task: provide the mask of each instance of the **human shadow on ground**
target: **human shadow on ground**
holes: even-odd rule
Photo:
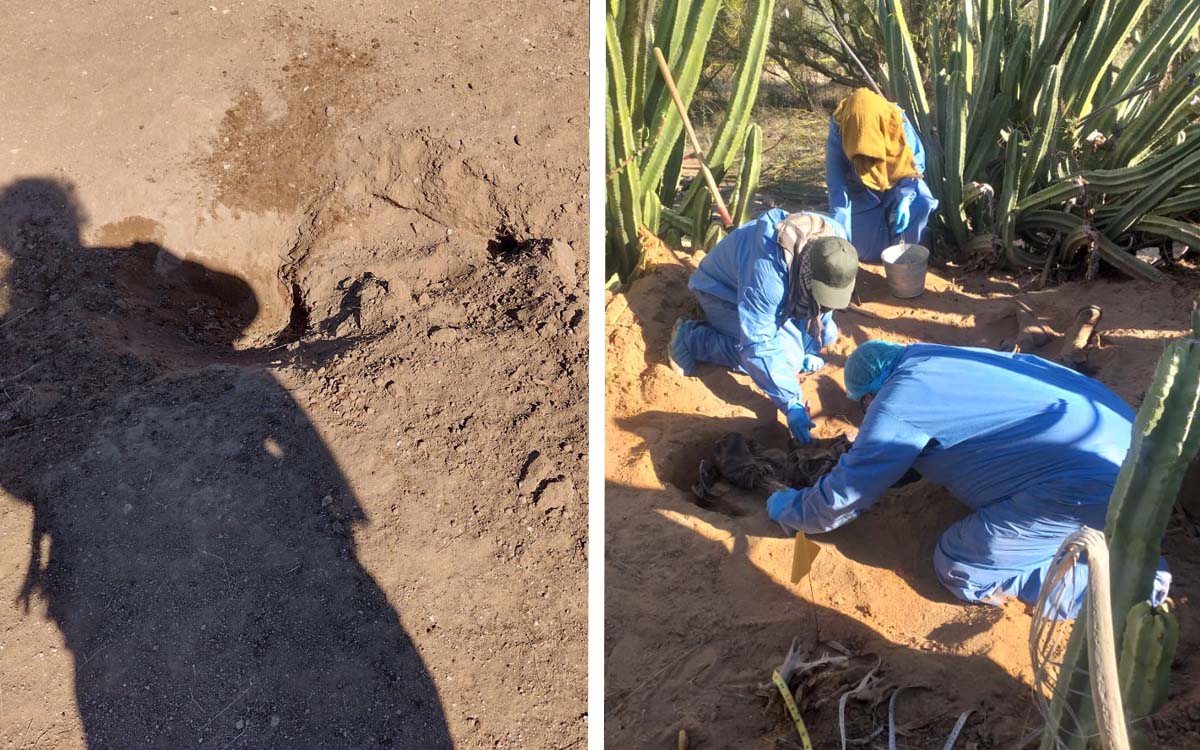
[[[762,712],[773,668],[779,666],[792,643],[811,656],[818,640],[835,640],[856,653],[881,656],[883,683],[926,686],[930,690],[907,691],[895,704],[900,724],[930,722],[907,737],[909,747],[942,747],[958,712],[974,708],[963,738],[968,746],[1011,747],[1037,725],[1027,685],[1012,676],[987,653],[919,649],[895,642],[896,633],[877,631],[872,625],[811,601],[807,585],[788,586],[767,573],[755,559],[745,532],[731,535],[707,527],[715,514],[693,513],[671,492],[610,481],[606,547],[605,676],[606,747],[672,748],[681,728],[697,746],[726,747],[750,746],[799,747],[796,734],[777,700],[771,713]],[[801,695],[804,718],[815,747],[838,746],[838,696],[863,675],[861,671],[847,675],[843,682],[819,683]],[[873,713],[852,699],[847,710],[848,735],[854,742],[886,723],[886,694]]]
[[[75,693],[87,745],[91,750],[189,747],[236,748],[450,748],[451,742],[436,687],[386,595],[358,560],[353,529],[368,522],[349,484],[305,411],[257,357],[237,357],[231,346],[259,309],[252,289],[238,277],[212,271],[149,242],[128,249],[84,246],[80,235],[81,211],[70,186],[51,179],[23,179],[0,190],[0,346],[5,351],[0,367],[0,487],[33,508],[29,563],[19,603],[30,618],[42,600],[74,657]]]

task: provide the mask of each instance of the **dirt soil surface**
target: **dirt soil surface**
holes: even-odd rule
[[[686,729],[693,748],[799,748],[799,741],[778,700],[765,712],[766,700],[755,692],[782,662],[794,638],[803,650],[832,639],[856,653],[881,657],[884,684],[927,688],[905,692],[897,701],[897,720],[914,728],[900,747],[941,749],[960,711],[973,710],[957,748],[1010,750],[1041,725],[1030,698],[1029,615],[1018,601],[999,608],[964,605],[942,588],[932,569],[932,553],[939,534],[968,511],[944,490],[924,481],[893,490],[864,516],[840,530],[812,538],[821,546],[811,574],[797,585],[789,583],[793,543],[765,515],[765,497],[733,491],[708,510],[694,504],[689,488],[717,439],[729,432],[742,432],[769,446],[784,447],[788,433],[780,415],[746,378],[706,365],[695,379],[678,376],[666,363],[668,339],[677,316],[702,317],[685,285],[693,259],[667,251],[649,259],[647,274],[607,303],[606,746],[674,748],[679,730]],[[926,294],[909,302],[890,297],[880,267],[863,265],[857,289],[868,315],[847,311],[835,315],[842,333],[820,373],[800,377],[821,438],[855,434],[862,412],[842,391],[842,365],[856,345],[873,338],[996,347],[1016,339],[1015,297],[1061,334],[1084,303],[1103,307],[1099,347],[1088,350],[1084,365],[1135,406],[1140,403],[1165,343],[1183,332],[1198,285],[1194,278],[1163,286],[1114,280],[1072,284],[1036,293],[1006,277],[938,269],[929,276]],[[1159,747],[1193,747],[1200,741],[1200,614],[1197,610],[1200,534],[1192,523],[1175,522],[1166,540],[1183,636],[1174,669],[1171,701],[1153,721]],[[805,719],[816,747],[838,747],[838,697],[865,669],[824,684],[806,703]],[[850,739],[866,737],[886,724],[886,701],[875,709],[851,699],[846,714]],[[1184,487],[1182,501],[1200,518],[1200,473]],[[1032,352],[1052,353],[1057,339]],[[874,746],[884,746],[886,735],[876,735]]]
[[[586,313],[587,5],[577,0],[504,4],[311,0],[305,3],[96,0],[70,4],[12,0],[0,34],[0,459],[0,748],[563,748],[580,746],[586,734]]]

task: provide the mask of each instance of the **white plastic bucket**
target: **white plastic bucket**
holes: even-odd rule
[[[904,299],[918,297],[923,293],[930,251],[923,246],[914,244],[897,245],[886,248],[881,255],[887,281],[892,293],[895,297]]]

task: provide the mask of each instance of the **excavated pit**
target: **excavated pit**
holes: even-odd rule
[[[6,77],[0,215],[0,594],[1,745],[48,744],[59,750],[144,746],[290,749],[572,747],[586,739],[586,674],[587,168],[585,3],[509,3],[500,14],[467,4],[403,8],[338,2],[207,4],[133,13],[130,1],[57,8],[21,0],[10,16],[36,20],[38,32],[0,23]]]
[[[953,598],[936,578],[932,557],[940,535],[969,511],[946,491],[922,480],[893,490],[846,527],[812,538],[821,547],[810,573],[797,585],[790,581],[793,542],[767,517],[762,496],[732,489],[707,505],[697,504],[691,490],[699,462],[722,434],[738,431],[768,446],[783,447],[788,435],[778,412],[747,378],[705,366],[691,379],[671,371],[665,357],[674,319],[699,315],[687,286],[688,268],[666,253],[646,259],[646,272],[608,305],[606,336],[606,747],[669,746],[682,728],[696,741],[716,747],[791,746],[796,732],[778,706],[766,713],[753,687],[767,682],[793,642],[810,654],[821,640],[834,640],[857,653],[879,654],[883,680],[893,685],[925,685],[929,690],[904,692],[897,709],[935,718],[912,742],[921,747],[943,742],[959,710],[974,710],[959,744],[982,747],[1013,747],[1038,721],[1029,697],[1029,615],[1018,601],[999,609],[967,605]],[[1194,279],[1159,286],[1121,280],[1071,284],[1044,291],[1024,291],[1018,280],[933,268],[924,296],[907,302],[890,297],[879,267],[863,266],[857,287],[862,307],[834,315],[843,336],[825,355],[826,368],[799,381],[814,416],[816,439],[855,434],[862,410],[843,395],[842,368],[853,347],[873,338],[1024,350],[1053,357],[1081,306],[1096,304],[1105,311],[1099,332],[1085,350],[1082,364],[1134,406],[1140,403],[1166,341],[1183,333],[1197,289]],[[1183,635],[1173,672],[1173,697],[1155,720],[1165,731],[1164,747],[1191,735],[1185,725],[1197,706],[1196,664],[1200,651],[1193,579],[1200,562],[1193,475],[1180,495],[1184,514],[1170,525],[1165,543]],[[809,708],[804,718],[815,745],[838,745],[837,699]],[[852,739],[880,727],[880,715],[852,709],[848,721]],[[1043,341],[1024,334],[1034,321],[1054,332]]]
[[[529,650],[530,633],[554,647],[554,671],[584,671],[581,588],[586,562],[586,258],[580,253],[582,222],[563,235],[550,223],[521,224],[529,207],[463,165],[469,158],[423,136],[350,154],[319,198],[294,213],[238,213],[218,208],[195,221],[165,225],[139,215],[92,229],[69,183],[29,179],[0,194],[0,341],[5,349],[0,417],[0,496],[22,512],[7,533],[30,543],[12,546],[11,566],[28,572],[24,589],[45,606],[78,666],[94,652],[93,638],[115,642],[81,674],[79,712],[90,733],[135,745],[160,715],[192,711],[194,705],[159,663],[196,664],[201,677],[188,683],[198,701],[214,706],[244,680],[265,686],[243,702],[248,715],[280,718],[313,747],[367,747],[383,737],[405,746],[450,747],[441,721],[451,722],[464,747],[493,747],[511,730],[479,730],[449,708],[469,701],[445,675],[465,649],[506,663],[504,671],[482,670],[469,695],[485,694],[503,716],[540,715],[545,745],[567,744],[581,713],[571,700],[530,704],[510,683],[550,689],[545,649]],[[114,673],[136,669],[152,688],[127,695]],[[218,747],[237,741],[233,719],[204,732]],[[346,698],[309,714],[305,697],[311,689]],[[212,619],[209,606],[219,600],[246,617]],[[175,745],[198,723],[190,715],[169,737]],[[73,709],[71,694],[59,698],[57,714]],[[41,616],[15,625],[45,629]],[[410,706],[402,723],[391,706]],[[183,622],[208,627],[175,633]]]

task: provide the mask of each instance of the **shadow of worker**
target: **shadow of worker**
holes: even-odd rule
[[[142,243],[126,250],[81,245],[80,212],[69,186],[30,178],[0,191],[0,347],[8,413],[0,424],[0,487],[34,509],[30,562],[21,596],[26,612],[43,601],[74,657],[76,697],[88,748],[193,748],[448,748],[452,746],[435,686],[387,597],[357,559],[353,527],[367,522],[352,490],[305,412],[256,356],[237,356],[231,345],[258,312],[253,292],[244,281],[180,259],[158,245]]]

